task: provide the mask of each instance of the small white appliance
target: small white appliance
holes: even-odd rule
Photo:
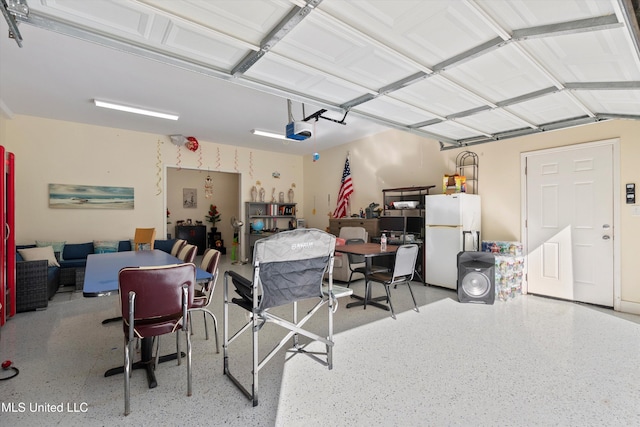
[[[481,205],[479,195],[462,193],[457,193],[449,195],[425,195],[425,229],[424,252],[425,260],[424,265],[425,283],[452,289],[457,289],[457,254],[462,251],[480,251]]]

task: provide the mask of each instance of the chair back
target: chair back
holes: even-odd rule
[[[178,253],[177,257],[181,260],[186,263],[192,263],[194,260],[197,253],[197,246],[189,244],[185,244],[180,250]]]
[[[155,228],[136,228],[134,236],[134,250],[136,251],[144,249],[142,245],[148,245],[149,250],[153,250],[155,241],[156,232]]]
[[[361,239],[365,242],[369,241],[368,240],[368,233],[364,227],[352,227],[346,226],[348,227],[341,227],[339,234],[339,238],[343,238],[346,240],[357,238]]]
[[[170,252],[171,255],[175,257],[177,257],[178,254],[181,248],[187,243],[186,240],[182,239],[178,239],[174,244]]]
[[[260,286],[261,296],[257,309],[261,312],[269,308],[309,298],[322,297],[322,285],[324,273],[333,262],[333,258],[335,247],[335,236],[317,229],[296,229],[279,233],[257,241],[254,247],[254,291],[252,295],[256,295],[257,286]]]
[[[419,249],[417,244],[409,244],[398,247],[396,254],[392,282],[405,281],[411,281],[415,272],[415,266]]]
[[[211,280],[204,287],[206,291],[210,293],[212,289],[211,284],[215,284],[218,274],[218,267],[220,259],[221,253],[217,249],[208,248],[205,252],[202,259],[200,266],[201,269],[206,271],[212,275]]]
[[[196,279],[196,266],[191,263],[175,265],[144,267],[126,267],[121,269],[118,276],[121,310],[126,332],[129,324],[129,292],[135,293],[135,300],[133,313],[134,323],[144,320],[142,324],[149,336],[153,335],[153,328],[149,328],[154,322],[165,324],[170,320],[177,324],[183,316],[183,286],[188,290],[187,309],[193,303],[194,287]],[[143,338],[146,333],[136,328],[136,334]]]
[[[365,263],[365,258],[363,255],[351,254],[347,254],[348,256],[350,269],[352,266],[352,264],[360,264]],[[365,243],[364,239],[360,238],[352,238],[346,240],[346,245],[355,244],[361,244]]]

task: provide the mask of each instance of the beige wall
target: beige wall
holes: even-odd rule
[[[182,147],[179,152],[166,136],[16,115],[13,119],[0,118],[0,143],[16,155],[16,241],[20,244],[32,243],[36,240],[64,240],[74,243],[91,241],[95,239],[132,239],[135,227],[156,227],[159,236],[164,234],[166,229],[165,181],[167,167],[178,167],[240,174],[240,202],[249,200],[251,187],[259,180],[270,198],[272,188],[286,192],[294,182],[299,189],[303,188],[302,157],[274,153],[200,141],[202,157]],[[52,209],[48,207],[48,183],[135,187],[135,210]],[[208,206],[204,194],[204,179],[198,184],[199,206]],[[180,211],[172,211],[171,220],[183,219]],[[221,211],[224,222],[229,223],[229,212]],[[239,202],[238,210],[244,217],[244,204]],[[279,172],[280,178],[271,177],[273,172]],[[224,239],[231,241],[231,234]],[[300,209],[305,208],[300,200]],[[205,212],[199,219],[204,220]]]
[[[479,155],[479,193],[482,197],[482,222],[483,238],[489,240],[521,240],[521,153],[547,148],[616,138],[620,139],[620,198],[618,205],[620,212],[620,258],[621,310],[640,314],[640,277],[635,268],[640,238],[640,217],[631,215],[631,207],[624,203],[624,183],[635,183],[640,186],[640,121],[611,121],[596,124],[479,145],[465,148]],[[319,153],[321,159],[315,163],[307,156],[304,161],[305,177],[305,217],[309,225],[323,229],[328,226],[328,212],[334,209],[345,157],[350,152],[352,176],[355,190],[352,200],[352,214],[373,201],[382,203],[381,189],[414,185],[437,185],[436,191],[440,191],[442,174],[455,172],[455,158],[461,149],[440,151],[438,142],[421,138],[399,131],[390,131]]]
[[[11,119],[0,118],[0,143],[16,154],[17,174],[17,217],[16,236],[18,243],[30,243],[36,239],[81,242],[96,239],[130,238],[135,226],[153,226],[163,231],[165,226],[165,167],[178,165],[177,147],[165,136],[22,116]],[[182,148],[180,167],[241,174],[240,211],[244,218],[243,202],[249,200],[251,186],[260,181],[270,199],[271,188],[286,192],[294,183],[298,210],[309,226],[325,229],[328,225],[328,213],[334,209],[345,157],[349,151],[355,190],[352,203],[354,213],[373,202],[382,203],[382,189],[402,186],[439,184],[443,173],[454,173],[454,160],[459,150],[440,151],[438,142],[397,131],[389,131],[319,153],[321,158],[315,163],[310,157],[278,154],[201,141],[203,158]],[[483,199],[483,234],[486,239],[521,240],[520,207],[520,157],[522,152],[558,146],[615,138],[620,139],[620,187],[629,181],[640,185],[640,121],[612,121],[470,147],[480,158],[480,193]],[[129,186],[135,187],[135,207],[134,211],[67,210],[47,208],[47,183]],[[640,237],[640,217],[632,216],[630,207],[624,204],[621,187],[619,234],[621,251],[620,272],[622,310],[640,313],[640,277],[635,268]],[[273,172],[279,172],[280,178],[272,177]],[[172,220],[181,219],[172,212]]]

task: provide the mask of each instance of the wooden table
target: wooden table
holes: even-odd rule
[[[387,245],[386,251],[381,251],[380,244],[372,243],[365,243],[361,244],[339,245],[335,246],[335,252],[347,254],[359,255],[365,257],[365,282],[372,270],[372,261],[374,257],[390,256],[394,256],[399,246],[393,245]],[[370,305],[389,311],[389,306],[377,302],[381,300],[386,300],[386,296],[371,298],[371,290],[370,286],[366,286],[366,291],[363,297],[352,293],[352,297],[360,300],[346,305],[347,308],[358,306],[363,306]]]

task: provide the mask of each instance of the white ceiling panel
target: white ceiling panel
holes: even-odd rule
[[[492,17],[500,26],[509,31],[525,28],[537,27],[565,22],[585,19],[614,13],[614,2],[598,0],[533,0],[529,1],[499,0],[475,2]]]
[[[548,77],[530,62],[523,59],[521,52],[514,46],[508,45],[471,60],[457,67],[445,71],[444,75],[457,82],[462,86],[469,88],[493,102],[497,102],[540,90],[553,85]]]
[[[622,28],[605,31],[599,31],[566,35],[550,38],[534,39],[523,43],[524,47],[540,61],[545,64],[550,72],[563,82],[594,82],[640,80],[640,68],[638,68],[638,58],[629,54],[630,48]],[[594,57],[598,57],[598,61],[593,61]]]
[[[214,29],[233,38],[258,46],[263,38],[294,6],[288,1],[243,0],[187,1],[155,0],[137,0],[140,2],[162,11],[176,18],[195,23],[206,28]]]
[[[134,2],[115,2],[107,0],[80,1],[76,0],[42,0],[28,3],[32,11],[40,11],[45,14],[74,22],[90,23],[93,28],[123,37],[131,37],[135,39],[147,39],[150,31],[150,25],[153,20],[153,14],[152,10]]]
[[[471,110],[485,105],[478,96],[473,96],[469,93],[465,91],[461,91],[460,88],[441,76],[438,75],[425,79],[415,84],[399,90],[389,95],[392,97],[424,109],[440,116],[447,116],[462,111]]]
[[[465,126],[459,124],[454,121],[447,121],[421,128],[426,131],[441,135],[452,140],[464,140],[472,138],[482,134],[480,134],[470,129]]]
[[[597,113],[603,113],[615,111],[616,114],[629,115],[633,115],[637,113],[638,105],[640,105],[640,89],[636,90],[611,90],[589,91],[575,91],[575,96],[579,98],[589,109]]]
[[[13,0],[29,10],[25,16],[0,1],[5,21],[0,23],[0,34],[14,33],[15,39],[0,38],[0,108],[5,115],[24,114],[110,126],[117,117],[93,108],[90,99],[103,98],[122,104],[179,113],[178,123],[155,125],[153,120],[123,120],[127,127],[147,132],[189,133],[197,129],[201,139],[264,149],[264,139],[248,135],[252,128],[284,129],[283,112],[290,98],[299,112],[302,103],[310,109],[327,110],[333,117],[315,116],[323,120],[313,144],[274,145],[272,149],[306,154],[392,127],[440,141],[446,149],[610,118],[640,119],[640,32],[637,25],[640,6],[628,0],[171,0]],[[235,84],[239,98],[227,95]]]
[[[332,16],[366,34],[374,34],[377,40],[423,65],[434,65],[461,53],[478,44],[494,38],[496,34],[469,8],[462,1],[433,0],[429,1],[343,1],[323,2],[320,8]]]
[[[376,89],[412,74],[416,70],[407,64],[398,60],[398,56],[380,47],[367,38],[352,31],[344,31],[342,26],[331,20],[316,17],[312,15],[292,30],[290,35],[274,46],[273,51],[285,57],[334,75],[352,83],[358,83],[372,89]]]
[[[275,54],[268,54],[246,73],[246,77],[286,89],[294,93],[303,94],[313,98],[329,100],[333,104],[339,105],[360,95],[364,92],[371,93],[365,88],[320,72],[312,68],[294,62]]]
[[[512,115],[510,115],[499,109],[484,111],[468,116],[457,119],[458,123],[463,124],[469,127],[488,134],[499,134],[513,129],[524,128],[528,127],[527,123],[523,122]]]
[[[538,125],[584,116],[585,114],[571,99],[569,94],[558,92],[547,96],[533,99],[507,107],[506,109],[520,117],[524,117],[532,123]]]
[[[410,125],[421,122],[434,119],[435,117],[427,112],[400,102],[388,97],[381,97],[360,105],[355,108],[356,111],[365,113],[375,117],[406,125]]]

